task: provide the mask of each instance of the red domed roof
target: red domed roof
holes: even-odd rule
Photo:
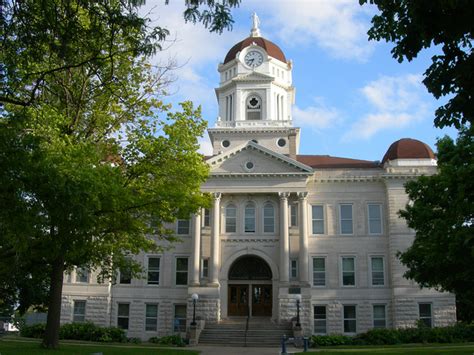
[[[284,54],[278,46],[272,42],[262,37],[252,37],[252,36],[243,40],[232,47],[227,54],[224,60],[224,64],[228,63],[236,57],[237,53],[241,51],[245,48],[253,44],[254,43],[258,46],[262,48],[266,51],[268,55],[285,63],[286,63],[286,59]]]
[[[390,160],[403,159],[435,159],[435,155],[431,148],[426,144],[418,140],[414,139],[407,138],[403,138],[391,144],[391,145],[384,156],[382,162],[383,163]]]

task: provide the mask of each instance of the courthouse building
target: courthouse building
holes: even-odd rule
[[[403,277],[404,268],[397,259],[397,252],[406,249],[413,241],[414,233],[397,214],[408,203],[403,184],[416,176],[436,174],[436,158],[429,146],[417,140],[405,138],[387,145],[387,152],[380,152],[381,161],[368,161],[322,155],[299,155],[300,129],[293,126],[291,109],[295,99],[295,89],[292,85],[292,64],[278,46],[259,35],[258,21],[254,21],[250,36],[231,47],[218,68],[220,79],[216,92],[219,109],[217,122],[208,131],[213,147],[213,155],[207,159],[211,174],[201,190],[212,194],[213,206],[187,220],[178,220],[173,227],[182,241],[163,253],[136,255],[146,271],[143,279],[119,275],[115,283],[97,283],[95,274],[79,269],[65,277],[61,323],[88,320],[103,326],[119,326],[128,330],[128,336],[146,339],[185,331],[192,318],[192,294],[199,294],[195,315],[209,325],[234,317],[266,317],[276,324],[287,323],[296,316],[296,301],[301,297],[301,324],[305,334],[360,333],[374,327],[412,327],[420,319],[432,326],[445,326],[455,321],[455,299],[453,295],[421,287]]]

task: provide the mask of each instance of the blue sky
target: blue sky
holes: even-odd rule
[[[301,127],[300,154],[320,154],[380,161],[391,143],[401,138],[408,137],[422,140],[434,149],[436,138],[447,134],[454,136],[456,132],[452,129],[441,130],[433,127],[434,110],[445,101],[436,101],[426,90],[421,82],[423,73],[430,64],[432,55],[436,53],[436,49],[426,50],[415,61],[399,64],[390,54],[391,44],[369,42],[366,34],[376,8],[369,6],[359,6],[358,1],[312,0],[243,0],[241,6],[233,11],[235,23],[233,30],[220,35],[209,33],[202,25],[184,24],[182,14],[184,1],[175,0],[169,5],[147,5],[150,16],[156,23],[169,29],[171,34],[164,50],[153,59],[157,63],[167,62],[170,58],[180,66],[174,72],[175,80],[169,89],[171,95],[163,100],[176,104],[184,100],[191,100],[202,106],[203,117],[213,126],[217,115],[217,103],[214,89],[218,84],[217,67],[232,46],[249,35],[251,24],[251,13],[256,11],[260,19],[262,36],[279,45],[288,59],[293,60],[293,84],[296,88],[296,103],[292,109],[294,126]],[[210,154],[210,143],[205,136],[201,141],[201,151],[205,154]]]

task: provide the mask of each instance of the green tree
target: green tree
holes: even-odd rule
[[[416,231],[416,236],[412,246],[400,255],[400,259],[408,268],[406,276],[417,281],[422,287],[433,287],[438,289],[455,293],[463,304],[462,308],[469,314],[461,315],[462,319],[472,317],[472,303],[474,299],[474,269],[473,265],[474,255],[474,205],[472,199],[474,192],[474,143],[471,132],[462,129],[456,143],[449,136],[441,139],[437,142],[438,152],[438,174],[433,176],[423,176],[406,184],[406,190],[412,203],[406,206],[405,210],[401,211],[400,215],[407,220],[408,226]]]
[[[361,4],[368,3],[376,5],[380,12],[372,18],[372,27],[368,33],[370,40],[384,40],[395,44],[391,52],[394,58],[400,62],[405,60],[411,61],[424,49],[434,46],[438,47],[440,53],[432,57],[432,64],[425,70],[423,83],[431,94],[438,99],[444,96],[450,97],[447,103],[436,110],[434,122],[437,127],[454,126],[459,130],[463,125],[472,123],[474,115],[474,87],[473,83],[474,63],[474,54],[472,50],[472,42],[474,34],[473,22],[474,14],[474,3],[469,0],[359,0]]]
[[[100,270],[102,278],[106,280],[112,276],[115,268],[127,265],[138,271],[137,264],[130,265],[127,255],[158,249],[156,241],[173,243],[176,239],[164,228],[164,223],[187,217],[207,203],[207,197],[200,192],[200,186],[207,176],[208,169],[197,149],[197,137],[203,134],[206,124],[191,103],[184,103],[180,112],[173,113],[160,99],[168,68],[160,69],[150,65],[148,59],[160,49],[160,42],[169,33],[165,28],[149,26],[149,19],[138,15],[142,0],[101,0],[97,1],[75,0],[24,0],[1,2],[0,101],[3,109],[0,115],[0,254],[2,268],[0,272],[0,294],[7,294],[13,302],[22,301],[22,307],[41,303],[42,294],[29,294],[24,282],[41,287],[48,272],[48,315],[44,346],[54,348],[58,346],[58,336],[63,276],[64,272],[76,266]],[[233,24],[228,10],[239,1],[192,1],[184,14],[185,21],[201,22],[212,31],[219,32]]]
[[[406,190],[412,203],[399,213],[416,232],[414,244],[400,255],[401,262],[409,268],[405,275],[422,285],[456,293],[459,319],[474,320],[474,252],[473,207],[474,195],[472,178],[474,170],[473,133],[472,125],[474,109],[474,54],[472,50],[474,3],[468,0],[423,0],[417,1],[399,0],[360,0],[361,4],[368,3],[375,4],[381,12],[372,18],[372,28],[368,31],[369,39],[393,42],[392,56],[400,62],[414,59],[423,49],[434,47],[440,52],[432,57],[432,64],[425,70],[423,83],[435,98],[448,97],[447,103],[436,110],[434,120],[435,127],[455,126],[459,132],[456,144],[448,136],[437,141],[438,174],[433,176],[423,176],[406,184]]]

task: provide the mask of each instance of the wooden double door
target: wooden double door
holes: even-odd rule
[[[240,284],[236,285],[229,285],[228,290],[228,316],[272,316],[272,285],[268,284],[257,284],[255,285]]]

